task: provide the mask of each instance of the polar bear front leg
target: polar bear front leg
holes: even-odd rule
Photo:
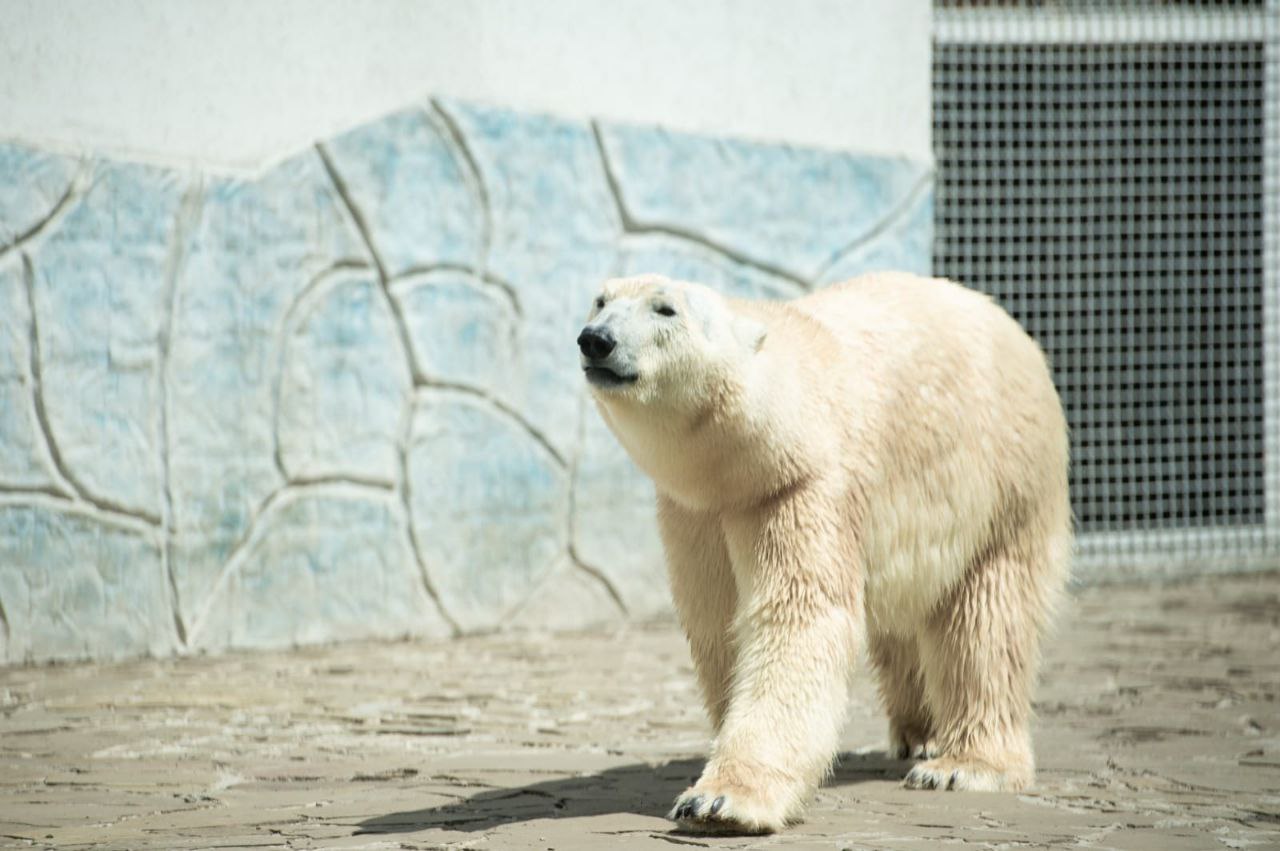
[[[659,526],[666,554],[671,591],[678,616],[686,634],[703,698],[714,732],[719,734],[728,706],[733,660],[732,622],[737,605],[737,590],[719,518],[714,514],[687,509],[660,495],[658,499]]]
[[[733,624],[738,649],[728,710],[700,780],[678,797],[670,816],[686,829],[742,833],[773,833],[799,817],[806,799],[830,767],[843,722],[858,633],[858,575],[838,534],[837,516],[827,504],[813,505],[814,497],[801,493],[780,498],[765,509],[723,519],[724,529],[741,601]]]

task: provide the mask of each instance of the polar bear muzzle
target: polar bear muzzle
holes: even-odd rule
[[[579,335],[577,342],[582,355],[582,364],[587,380],[596,387],[611,388],[633,383],[639,378],[636,374],[623,370],[611,357],[616,348],[617,342],[614,336],[607,327],[587,325]]]

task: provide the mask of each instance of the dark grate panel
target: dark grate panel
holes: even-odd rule
[[[1076,44],[936,43],[934,58],[934,143],[938,166],[933,269],[994,295],[1048,351],[1072,429],[1074,506],[1082,532],[1263,524],[1265,508],[1263,331],[1264,273],[1264,51],[1262,42]]]

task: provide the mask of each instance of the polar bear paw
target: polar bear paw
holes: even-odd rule
[[[903,782],[905,788],[918,789],[985,791],[1017,791],[1029,785],[1030,779],[1026,771],[1015,769],[1002,770],[983,760],[946,757],[941,757],[918,763],[911,768]]]
[[[668,818],[678,824],[681,829],[696,832],[758,835],[776,832],[785,827],[787,819],[783,808],[754,790],[735,784],[709,784],[699,783],[678,796]]]

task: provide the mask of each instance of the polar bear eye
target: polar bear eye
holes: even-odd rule
[[[677,311],[669,305],[663,304],[661,305],[655,306],[654,311],[660,315],[668,317],[675,316]]]
[[[597,297],[594,303],[596,310],[602,309],[605,305],[605,299],[602,297]]]

